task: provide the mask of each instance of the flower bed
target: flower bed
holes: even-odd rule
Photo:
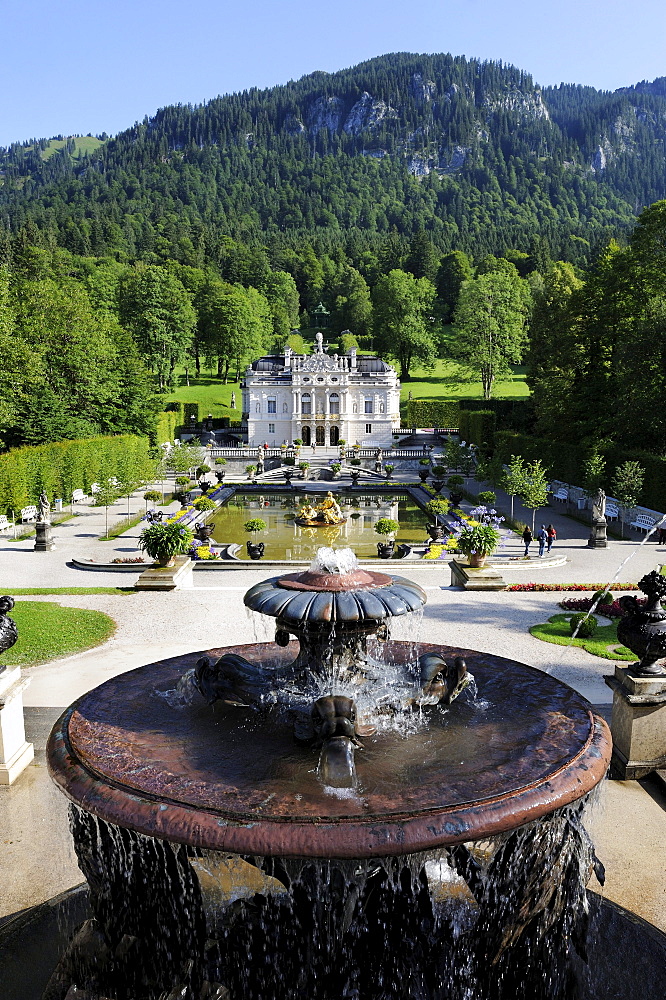
[[[519,583],[507,587],[506,591],[523,592],[546,592],[569,591],[594,591],[603,590],[607,588],[607,584],[557,584],[535,583]],[[637,584],[630,583],[614,584],[614,589],[625,591],[639,590]]]
[[[591,610],[593,605],[593,598],[584,598],[582,599],[569,599],[559,602],[559,606],[563,609],[569,611],[586,612]],[[595,614],[601,614],[608,618],[619,618],[626,614],[621,607],[617,598],[612,604],[598,604],[594,610]],[[639,605],[644,605],[648,599],[640,598],[635,602]]]

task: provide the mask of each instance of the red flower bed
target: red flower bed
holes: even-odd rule
[[[583,599],[569,599],[559,602],[559,606],[563,609],[569,611],[589,611],[592,607],[593,599],[589,598]],[[620,606],[619,602],[616,598],[611,605],[598,604],[594,612],[609,618],[617,618],[622,617],[625,613]],[[648,599],[645,598],[637,598],[637,605],[644,605]]]
[[[507,587],[507,591],[521,592],[546,592],[569,591],[595,591],[607,589],[608,584],[551,584],[529,583],[511,585]],[[637,590],[637,585],[632,583],[615,584],[615,589],[624,591]]]

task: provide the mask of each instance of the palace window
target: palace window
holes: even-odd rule
[[[302,396],[302,414],[311,414],[311,397],[310,393],[304,393]]]
[[[340,414],[340,405],[339,394],[333,393],[330,397],[330,414]]]
[[[270,434],[274,434],[275,432],[275,424],[273,423],[269,423],[268,426],[268,433]]]
[[[373,414],[373,400],[365,398],[365,407],[364,412],[367,414]]]
[[[372,425],[368,423],[366,423],[365,428],[365,433],[367,434],[371,434],[372,432]]]
[[[273,414],[277,412],[276,407],[276,399],[277,398],[273,397],[268,399],[268,412]]]

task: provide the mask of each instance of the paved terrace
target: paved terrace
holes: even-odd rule
[[[43,751],[50,726],[70,701],[104,680],[146,662],[189,650],[272,638],[272,621],[249,615],[241,602],[246,589],[272,572],[255,565],[232,572],[196,572],[194,590],[177,592],[44,597],[68,605],[105,611],[119,623],[115,635],[100,648],[25,670],[32,681],[25,694],[27,732],[37,749],[35,761],[12,788],[0,788],[0,918],[48,898],[82,880],[67,835],[66,802],[47,777]],[[429,597],[419,632],[430,641],[463,645],[521,660],[571,684],[608,716],[612,694],[603,682],[603,674],[612,672],[613,663],[595,658],[578,648],[553,646],[534,639],[526,629],[557,612],[558,593],[465,593],[450,589],[446,563],[427,567],[407,560],[391,567],[422,585]],[[593,823],[598,852],[607,867],[606,895],[666,930],[666,841],[663,835],[666,798],[655,780],[640,782],[606,781],[601,805],[596,809]],[[106,561],[134,553],[140,525],[112,542],[98,542],[97,535],[104,530],[104,510],[81,505],[75,519],[54,528],[58,548],[49,554],[32,552],[33,541],[0,542],[0,588],[23,586],[131,586],[138,575],[80,571],[66,565],[72,556]],[[666,558],[666,549],[649,540],[639,547],[637,540],[611,541],[607,550],[589,550],[586,545],[589,528],[565,517],[554,508],[546,508],[536,521],[552,522],[558,530],[557,551],[567,554],[566,566],[547,568],[536,558],[505,574],[509,582],[601,582],[611,580],[622,563],[619,580],[633,582]],[[504,551],[523,554],[519,541],[508,541]],[[131,501],[131,510],[144,508],[138,495]],[[116,506],[115,519],[126,514],[126,504]],[[516,516],[528,516],[516,504]]]

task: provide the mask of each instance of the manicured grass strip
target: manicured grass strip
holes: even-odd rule
[[[145,515],[145,511],[124,518],[109,529],[108,534],[102,535],[98,538],[101,541],[113,540],[141,522]]]
[[[54,602],[41,602],[23,601],[17,603],[11,614],[18,628],[19,636],[17,643],[3,656],[2,662],[6,664],[29,666],[96,647],[109,639],[116,629],[116,622],[109,616],[101,612],[61,606]]]
[[[618,645],[617,630],[617,621],[607,625],[599,625],[592,637],[572,639],[569,628],[569,620],[572,614],[557,614],[550,618],[547,623],[532,626],[529,630],[532,635],[543,641],[561,645],[575,645],[581,647],[593,655],[606,659],[621,661],[632,661],[636,659],[636,655],[622,645]]]
[[[21,596],[46,595],[77,595],[100,594],[122,594],[137,593],[133,587],[120,588],[106,587],[74,587],[52,588],[5,588],[0,585],[0,595]]]

